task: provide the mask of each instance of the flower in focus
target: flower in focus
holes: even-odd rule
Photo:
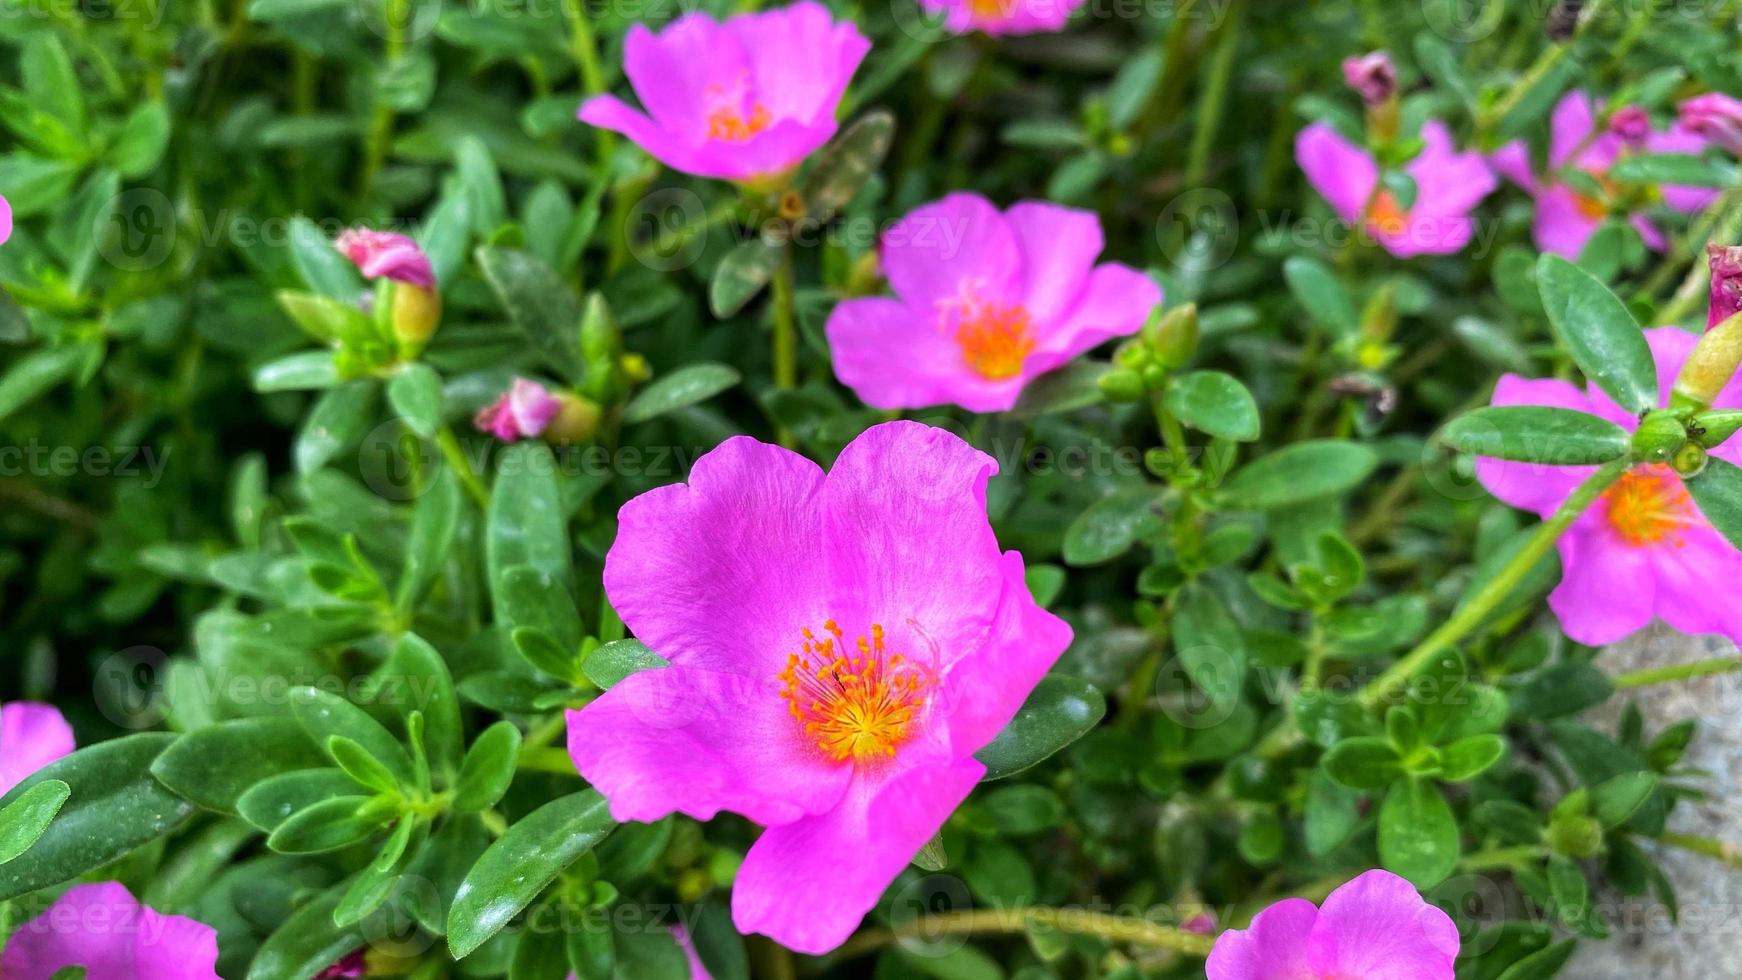
[[[1452,980],[1460,943],[1456,926],[1444,911],[1424,901],[1413,885],[1390,872],[1373,869],[1333,891],[1319,908],[1303,898],[1283,899],[1258,914],[1246,930],[1229,930],[1219,937],[1206,963],[1207,980],[1350,980],[1355,977],[1394,980]]]
[[[1062,31],[1072,14],[1084,4],[1087,0],[920,0],[925,9],[945,15],[945,27],[953,33],[981,32],[988,35],[1018,35]]]
[[[1058,367],[1108,339],[1137,332],[1162,299],[1162,290],[1145,274],[1119,263],[1095,264],[1104,244],[1100,224],[1095,214],[1038,202],[1022,202],[1002,212],[978,194],[958,193],[911,211],[886,232],[881,247],[881,263],[896,297],[850,299],[835,306],[826,327],[837,376],[866,403],[881,409],[912,408],[951,403],[980,412],[1010,409],[1030,379]]]
[[[215,968],[218,952],[216,930],[191,918],[161,914],[137,902],[123,884],[107,882],[74,886],[37,917],[13,932],[0,959],[0,975],[9,980],[49,980],[66,967],[83,966],[88,980],[219,980]]]
[[[52,705],[30,702],[11,702],[0,706],[0,795],[6,793],[36,771],[73,751],[75,744],[72,730],[60,712]]]
[[[1563,578],[1548,600],[1568,637],[1592,646],[1613,643],[1659,618],[1683,634],[1719,634],[1742,641],[1742,609],[1710,583],[1742,579],[1742,555],[1701,514],[1677,473],[1665,464],[1641,464],[1628,471],[1576,520],[1558,542]],[[1475,469],[1479,480],[1495,497],[1512,506],[1548,517],[1595,468],[1547,465],[1480,458]],[[1505,376],[1497,383],[1492,405],[1539,405],[1571,409],[1605,418],[1631,432],[1640,421],[1592,384],[1583,391],[1568,381]],[[1663,327],[1645,331],[1657,367],[1664,404],[1698,337],[1676,327]],[[1711,400],[1714,408],[1742,408],[1742,383],[1732,380]],[[1742,465],[1742,445],[1727,443],[1709,451],[1712,455]]]
[[[727,809],[766,826],[737,873],[732,900],[735,925],[743,933],[760,932],[799,952],[819,954],[843,943],[890,883],[972,790],[986,769],[972,756],[1002,730],[1072,638],[1069,626],[1037,605],[1026,587],[1021,555],[1000,552],[986,513],[986,487],[997,464],[953,434],[909,421],[876,425],[847,445],[829,473],[795,453],[745,437],[732,438],[697,461],[688,483],[655,489],[626,503],[604,570],[606,595],[636,636],[672,665],[633,674],[569,717],[569,749],[581,773],[605,795],[617,820],[653,821],[677,811],[704,821]]]
[[[1711,277],[1709,300],[1708,329],[1742,311],[1742,246],[1727,246],[1709,243],[1707,248]]]
[[[1540,179],[1534,171],[1526,143],[1515,140],[1489,157],[1494,169],[1537,199],[1533,236],[1538,249],[1575,260],[1588,241],[1614,209],[1619,188],[1608,176],[1609,170],[1623,154],[1636,151],[1652,153],[1699,153],[1706,144],[1702,138],[1684,130],[1650,131],[1640,134],[1619,135],[1612,121],[1610,128],[1598,130],[1593,102],[1588,94],[1575,90],[1562,98],[1552,113],[1548,163],[1549,173]],[[1694,213],[1706,207],[1717,193],[1714,189],[1665,185],[1660,190],[1664,203],[1675,212]],[[1666,245],[1661,231],[1644,214],[1632,214],[1629,221],[1650,248],[1661,252]],[[1568,167],[1586,172],[1603,192],[1595,197],[1569,185],[1556,174]],[[1621,127],[1638,129],[1637,118],[1620,122]]]
[[[1682,102],[1679,106],[1678,126],[1683,129],[1735,155],[1742,156],[1742,101],[1722,93],[1709,92]]]
[[[1363,102],[1370,106],[1385,102],[1395,95],[1397,87],[1396,67],[1385,51],[1375,51],[1365,55],[1346,58],[1341,67],[1346,84],[1362,98]]]
[[[1314,123],[1296,136],[1296,160],[1312,184],[1343,220],[1362,228],[1387,251],[1400,259],[1422,254],[1447,254],[1459,251],[1470,241],[1475,227],[1469,213],[1497,184],[1478,153],[1456,151],[1449,129],[1437,120],[1428,120],[1422,128],[1423,149],[1402,169],[1417,185],[1416,199],[1407,206],[1380,182],[1379,164],[1368,151],[1351,143],[1328,124]]]
[[[722,23],[701,12],[683,15],[656,35],[637,23],[626,39],[624,69],[645,113],[610,95],[595,96],[582,105],[578,118],[589,124],[623,134],[665,165],[689,174],[741,182],[759,182],[785,175],[836,133],[838,104],[848,83],[871,44],[852,22],[836,23],[821,4],[805,0],[785,8],[733,16]]]
[[[335,241],[335,247],[353,263],[365,277],[371,280],[385,278],[429,290],[435,288],[435,278],[429,258],[415,241],[401,234],[357,228],[344,231]]]
[[[480,409],[474,417],[474,425],[480,431],[488,433],[505,442],[512,442],[525,438],[538,438],[562,411],[562,402],[539,383],[523,378],[515,378],[509,389],[494,402]]]

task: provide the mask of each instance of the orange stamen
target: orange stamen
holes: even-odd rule
[[[987,380],[1004,380],[1020,375],[1025,358],[1034,350],[1037,343],[1032,317],[1022,306],[980,299],[965,290],[964,295],[945,304],[944,327],[960,347],[964,361],[971,369]]]
[[[1681,480],[1669,466],[1655,464],[1633,468],[1602,494],[1601,500],[1610,525],[1626,543],[1636,546],[1656,544],[1676,534],[1680,529],[1693,525],[1695,512],[1689,495]]]
[[[844,634],[832,618],[823,625],[826,636],[820,637],[806,627],[801,653],[790,654],[785,669],[777,676],[790,713],[825,754],[836,761],[864,762],[894,756],[897,748],[909,738],[930,683],[926,674],[900,654],[886,651],[884,627],[872,623],[870,638],[860,636],[850,649],[843,641]]]

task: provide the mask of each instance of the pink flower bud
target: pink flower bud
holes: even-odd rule
[[[1652,125],[1649,115],[1641,106],[1629,105],[1616,110],[1611,116],[1609,123],[1610,131],[1630,147],[1637,149],[1643,147],[1652,131]]]
[[[337,980],[337,978],[354,978],[367,976],[367,968],[363,950],[357,950],[347,955],[316,976],[314,980]]]
[[[1682,102],[1679,107],[1679,123],[1682,128],[1701,137],[1733,154],[1742,156],[1742,101],[1722,93],[1710,92]]]
[[[357,266],[367,279],[386,278],[431,291],[435,286],[435,277],[429,259],[417,243],[404,235],[361,228],[345,231],[335,242],[335,247]]]
[[[480,431],[489,433],[506,443],[540,436],[562,410],[562,402],[541,385],[524,378],[516,378],[508,391],[496,401],[480,410],[474,418],[474,425]]]
[[[1182,931],[1197,935],[1213,935],[1217,930],[1217,924],[1215,916],[1206,910],[1190,917],[1179,924]]]
[[[1376,51],[1365,55],[1345,59],[1342,63],[1342,69],[1347,86],[1358,93],[1367,105],[1376,105],[1390,100],[1396,94],[1397,80],[1395,65],[1385,51]]]
[[[1742,246],[1707,245],[1711,274],[1710,299],[1708,319],[1708,329],[1742,311]]]

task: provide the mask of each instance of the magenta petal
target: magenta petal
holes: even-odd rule
[[[688,930],[681,923],[673,926],[671,930],[674,938],[684,953],[689,966],[690,972],[689,980],[712,980]]]
[[[1547,600],[1568,638],[1594,647],[1616,642],[1651,623],[1656,599],[1656,579],[1651,573],[1648,551],[1621,543],[1610,533],[1599,510],[1593,510],[1580,519],[1556,544],[1562,563],[1562,580]]]
[[[889,777],[873,773],[857,777],[839,806],[827,813],[767,829],[749,851],[735,881],[732,900],[734,923],[740,932],[765,934],[794,951],[817,956],[836,948],[849,937],[888,886],[969,794],[986,770],[978,761],[968,758],[945,764],[912,769]]]
[[[1107,263],[1093,269],[1078,300],[1059,321],[1045,327],[1036,350],[1024,366],[1026,370],[1038,373],[1058,366],[1110,339],[1137,333],[1163,299],[1163,291],[1149,276],[1131,267],[1116,263]]]
[[[709,141],[697,151],[697,166],[690,172],[734,180],[746,180],[784,173],[799,165],[812,152],[828,142],[838,129],[833,115],[825,115],[820,121],[809,123],[790,119],[782,120],[743,142]]]
[[[710,86],[721,86],[747,77],[751,68],[747,55],[735,37],[706,13],[694,12],[683,15],[655,34],[639,23],[632,26],[625,41],[624,68],[637,98],[659,128],[673,134],[683,134],[698,143],[706,133],[707,96]]]
[[[873,622],[884,625],[892,639],[891,646],[913,660],[931,661],[939,667],[978,648],[990,628],[1004,587],[999,548],[986,513],[986,488],[997,462],[949,431],[913,422],[899,421],[874,426],[847,445],[829,473],[823,493],[824,535],[832,601],[849,608],[831,613],[850,635],[867,632]]]
[[[1316,123],[1304,128],[1297,137],[1295,146],[1297,162],[1313,186],[1345,221],[1354,222],[1359,220],[1378,180],[1378,165],[1364,150],[1348,142],[1328,124]]]
[[[1488,162],[1495,171],[1522,189],[1534,194],[1537,188],[1536,178],[1530,156],[1528,144],[1522,140],[1515,140],[1489,155]]]
[[[73,731],[57,708],[51,705],[32,702],[9,702],[0,707],[0,796],[39,769],[71,753],[75,747]]]
[[[704,821],[727,809],[762,824],[783,824],[834,806],[845,792],[854,767],[828,760],[803,733],[801,723],[790,714],[773,671],[761,678],[676,666],[641,671],[623,680],[581,710],[569,712],[569,749],[580,773],[609,799],[613,817],[620,821],[654,821],[676,811]]]
[[[1005,411],[1017,403],[1024,378],[986,379],[968,367],[959,346],[942,332],[933,315],[888,298],[849,299],[837,304],[825,325],[837,377],[869,405],[882,409],[918,408],[954,403],[975,412]]]
[[[581,107],[578,118],[584,123],[623,134],[656,160],[674,169],[703,176],[715,176],[698,171],[697,145],[681,142],[646,115],[632,108],[614,96],[600,95],[587,100]]]
[[[870,42],[852,21],[837,23],[826,7],[808,0],[729,20],[724,29],[737,37],[750,60],[755,92],[775,118],[829,123],[833,127],[836,108],[851,77],[870,48]]]
[[[1013,550],[1002,557],[1004,589],[990,637],[978,652],[955,663],[944,679],[950,722],[952,750],[959,754],[973,753],[992,741],[1010,722],[1035,687],[1071,643],[1073,634],[1069,625],[1036,604],[1026,582],[1022,557]]]
[[[1005,218],[1018,243],[1027,280],[1024,306],[1037,321],[1047,322],[1062,314],[1083,290],[1091,270],[1104,245],[1102,229],[1095,213],[1030,200],[1014,205],[1005,212]]]
[[[1306,899],[1292,898],[1277,902],[1258,914],[1246,930],[1227,930],[1218,937],[1206,963],[1207,980],[1315,980],[1307,961],[1307,942],[1320,912]]]
[[[1567,93],[1559,100],[1552,112],[1550,125],[1551,131],[1549,162],[1551,170],[1560,168],[1569,162],[1575,150],[1586,147],[1579,152],[1578,160],[1583,161],[1591,158],[1593,149],[1606,140],[1612,144],[1615,138],[1606,136],[1587,143],[1587,139],[1595,127],[1594,107],[1589,96],[1582,91],[1575,90]],[[1603,155],[1613,157],[1613,148]]]
[[[1699,155],[1707,148],[1708,141],[1697,135],[1678,128],[1653,133],[1646,139],[1646,151],[1655,154],[1680,154]],[[1661,189],[1666,204],[1673,210],[1684,213],[1696,213],[1703,210],[1715,200],[1721,191],[1715,188],[1674,185],[1663,185]]]
[[[1455,960],[1460,947],[1458,932],[1449,915],[1424,901],[1411,883],[1386,871],[1372,870],[1335,890],[1322,904],[1306,947],[1314,975],[1321,977],[1358,977],[1362,980],[1453,980]]]
[[[803,627],[819,625],[828,615],[821,597],[822,579],[821,469],[798,454],[745,437],[731,438],[696,461],[688,483],[661,487],[634,498],[620,510],[618,534],[604,565],[604,586],[612,604],[635,635],[655,651],[675,663],[766,679],[784,668],[785,655],[796,650]]]
[[[1476,461],[1476,474],[1482,485],[1495,497],[1511,506],[1548,517],[1594,469],[1590,467],[1570,467],[1502,460],[1484,457]],[[1593,411],[1590,400],[1572,383],[1556,379],[1532,380],[1509,374],[1500,378],[1491,401],[1492,406],[1532,405],[1562,408],[1589,413]]]
[[[1463,217],[1497,187],[1497,179],[1479,153],[1456,151],[1450,131],[1442,121],[1430,120],[1422,126],[1422,135],[1426,143],[1424,150],[1406,169],[1419,187],[1418,199],[1409,214],[1412,220],[1429,217]]]
[[[9,203],[4,197],[0,195],[0,245],[10,238],[13,228],[13,213]]]
[[[1726,590],[1713,588],[1713,583],[1742,581],[1742,554],[1700,517],[1695,517],[1696,524],[1651,549],[1651,564],[1657,584],[1655,615],[1678,632],[1691,635],[1715,634],[1742,641],[1742,608]]]
[[[1001,213],[985,198],[972,193],[956,193],[908,213],[885,232],[880,251],[883,269],[894,291],[913,309],[938,311],[940,304],[960,298],[964,287],[972,287],[983,298],[1022,301],[1016,286],[1023,281],[1022,260],[1015,235]]]
[[[1537,206],[1532,235],[1540,251],[1559,255],[1570,260],[1577,259],[1589,239],[1601,225],[1601,219],[1590,217],[1584,214],[1575,195],[1563,185],[1556,184],[1545,187],[1537,197]]]
[[[56,972],[71,966],[85,966],[88,980],[219,980],[215,968],[218,951],[215,929],[189,918],[161,914],[138,903],[122,884],[108,882],[74,886],[40,915],[13,932],[0,959],[0,975],[9,980],[49,980]]]

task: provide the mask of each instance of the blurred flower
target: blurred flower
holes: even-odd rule
[[[431,291],[435,286],[435,277],[428,257],[414,240],[400,234],[361,228],[346,230],[335,241],[335,247],[357,266],[367,279],[385,278]]]
[[[1456,925],[1441,909],[1424,901],[1413,885],[1390,872],[1373,869],[1333,891],[1319,908],[1299,897],[1279,901],[1257,915],[1248,929],[1223,932],[1205,964],[1208,980],[1343,980],[1360,977],[1452,980],[1460,942]]]
[[[1312,184],[1344,221],[1360,225],[1387,251],[1400,259],[1422,254],[1446,254],[1460,251],[1473,236],[1474,226],[1469,213],[1497,184],[1478,153],[1456,151],[1448,127],[1436,120],[1428,120],[1422,127],[1423,150],[1402,169],[1417,185],[1416,199],[1407,206],[1380,182],[1380,168],[1371,154],[1346,140],[1328,124],[1316,123],[1305,128],[1296,138],[1296,160]]]
[[[0,245],[9,239],[13,229],[13,218],[11,206],[4,196],[0,196]]]
[[[71,753],[75,747],[73,732],[58,709],[50,705],[31,702],[11,702],[0,706],[0,794],[6,793],[30,775],[52,762]]]
[[[691,976],[689,980],[712,980],[705,966],[687,929],[680,924],[672,927],[673,936],[683,951],[689,964]]]
[[[926,9],[945,14],[945,28],[956,34],[978,31],[990,35],[1018,35],[1062,31],[1072,14],[1084,4],[1087,0],[920,0]]]
[[[1682,102],[1679,106],[1679,127],[1733,154],[1742,156],[1742,101],[1722,93],[1709,92]]]
[[[1637,149],[1643,148],[1652,131],[1652,123],[1649,115],[1641,106],[1629,105],[1616,110],[1611,114],[1609,122],[1609,131],[1630,148]]]
[[[1388,101],[1396,94],[1397,78],[1395,66],[1388,54],[1383,51],[1375,51],[1365,55],[1346,58],[1341,64],[1346,85],[1360,95],[1366,105],[1372,106]]]
[[[1709,243],[1707,247],[1711,278],[1708,329],[1742,311],[1742,246],[1727,246]]]
[[[339,978],[354,978],[366,976],[367,966],[364,950],[357,950],[347,955],[317,975],[313,980],[339,980]]]
[[[829,473],[795,453],[745,437],[732,438],[697,461],[688,484],[657,488],[626,503],[604,570],[605,593],[635,635],[672,665],[635,673],[569,717],[569,749],[582,775],[605,795],[617,820],[655,821],[676,811],[704,821],[727,809],[766,827],[736,873],[732,904],[738,931],[764,933],[799,953],[820,954],[838,946],[986,772],[972,756],[1002,730],[1071,640],[1071,628],[1033,602],[1019,553],[1001,553],[986,514],[986,488],[997,463],[951,433],[910,421],[876,425],[847,445]]]
[[[869,405],[885,409],[912,408],[951,403],[980,412],[1010,409],[1029,380],[1062,365],[1108,339],[1136,333],[1162,299],[1162,291],[1147,275],[1119,263],[1094,264],[1104,244],[1096,215],[1040,202],[1021,202],[1002,213],[982,196],[959,192],[910,212],[887,231],[881,245],[882,266],[896,296],[847,300],[837,304],[826,325],[837,376]]]
[[[515,378],[509,389],[494,402],[479,410],[474,417],[474,425],[480,431],[488,433],[505,442],[513,442],[523,438],[538,438],[563,409],[562,403],[539,383],[523,378]]]
[[[66,967],[83,966],[88,980],[219,980],[215,968],[218,951],[216,930],[202,923],[182,916],[164,915],[138,903],[121,883],[107,882],[74,886],[37,917],[13,932],[0,959],[0,975],[9,980],[49,980]]]
[[[1637,144],[1631,144],[1611,129],[1598,130],[1592,99],[1584,92],[1574,91],[1563,97],[1552,112],[1548,174],[1539,180],[1532,166],[1527,145],[1520,139],[1491,154],[1490,162],[1497,171],[1536,198],[1534,238],[1539,249],[1575,260],[1589,239],[1610,215],[1616,188],[1607,173],[1620,156],[1635,148],[1648,153],[1698,153],[1705,148],[1704,139],[1683,130],[1648,131]],[[1704,208],[1718,193],[1714,189],[1665,185],[1661,189],[1663,200],[1673,210],[1690,214]],[[1592,197],[1566,184],[1557,174],[1566,167],[1585,171],[1603,191],[1602,197]],[[1665,247],[1664,236],[1645,215],[1634,214],[1630,222],[1650,248],[1660,251]]]
[[[1719,634],[1742,641],[1742,608],[1710,583],[1742,580],[1742,554],[1716,531],[1699,511],[1676,472],[1663,464],[1640,464],[1629,471],[1576,520],[1558,542],[1563,578],[1548,600],[1568,637],[1592,646],[1615,642],[1658,618],[1684,634]],[[1566,467],[1480,458],[1475,469],[1480,481],[1498,500],[1548,518],[1595,467]],[[1568,381],[1502,376],[1493,395],[1492,405],[1547,405],[1598,415],[1632,432],[1640,422],[1592,384],[1582,391]],[[1654,358],[1665,403],[1677,377],[1699,338],[1677,327],[1663,327],[1645,331]],[[1742,408],[1742,385],[1732,379],[1711,401],[1714,408]],[[1728,443],[1711,450],[1711,454],[1742,465],[1742,445]]]
[[[625,47],[625,72],[646,113],[636,111],[612,95],[594,96],[580,108],[581,122],[622,133],[665,165],[690,174],[742,182],[758,182],[788,173],[835,134],[841,95],[871,44],[852,22],[835,23],[825,6],[806,0],[785,8],[734,16],[721,23],[704,13],[686,13],[656,35],[638,24],[630,28]]]

